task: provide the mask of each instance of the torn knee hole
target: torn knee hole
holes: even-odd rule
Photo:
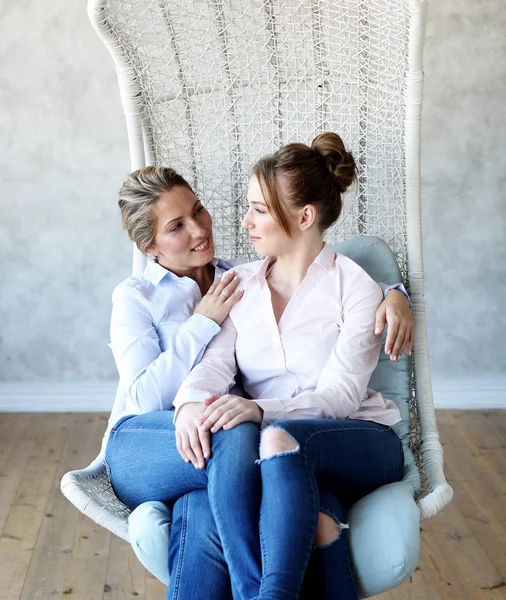
[[[299,450],[299,445],[285,432],[281,429],[274,427],[265,430],[262,436],[260,447],[260,459],[264,459],[273,456],[287,452]]]
[[[342,529],[349,529],[349,525],[340,523],[332,516],[324,512],[320,512],[319,515],[316,533],[314,540],[314,546],[326,546],[339,539],[340,535]]]

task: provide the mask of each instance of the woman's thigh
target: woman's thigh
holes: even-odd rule
[[[117,496],[130,508],[134,508],[143,502],[157,500],[167,502],[174,501],[187,492],[207,486],[207,476],[204,470],[197,469],[190,463],[186,463],[177,451],[175,429],[173,422],[174,411],[155,411],[122,419],[111,430],[106,449],[106,463],[110,480]]]
[[[404,461],[402,445],[394,430],[388,426],[365,420],[330,419],[299,420],[279,421],[270,426],[280,428],[296,443],[299,451],[307,457],[307,464],[311,466],[319,484],[337,493],[344,505],[348,506],[359,498],[383,485],[402,479]]]

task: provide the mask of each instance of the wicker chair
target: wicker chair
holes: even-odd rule
[[[291,141],[310,141],[317,133],[328,130],[339,132],[358,160],[359,175],[357,188],[347,194],[344,211],[337,227],[328,232],[327,241],[334,243],[363,234],[381,237],[393,249],[412,298],[415,334],[412,382],[410,445],[415,455],[423,487],[416,500],[422,520],[433,516],[453,498],[443,472],[443,456],[437,429],[431,388],[425,315],[420,202],[420,122],[423,80],[422,57],[427,0],[170,0],[88,0],[89,18],[115,61],[128,132],[132,170],[151,164],[169,164],[186,176],[213,215],[215,236],[219,256],[256,258],[239,226],[245,203],[249,167],[258,157]],[[103,460],[107,431],[98,457],[85,469],[68,473],[62,478],[61,491],[79,510],[120,537],[128,541],[128,510],[113,494]],[[134,247],[133,272],[143,271],[145,257]],[[122,410],[123,398],[119,390],[110,421]]]

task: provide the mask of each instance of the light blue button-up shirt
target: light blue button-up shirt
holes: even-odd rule
[[[119,372],[119,385],[118,394],[124,397],[126,407],[113,421],[129,414],[138,414],[153,411],[170,409],[179,388],[194,366],[199,363],[207,345],[221,329],[214,321],[200,314],[192,314],[202,297],[198,284],[190,278],[177,276],[150,259],[142,276],[131,276],[116,287],[112,295],[113,305],[110,334],[111,338],[110,346]],[[231,265],[221,260],[214,260],[215,278],[229,269]],[[391,289],[397,288],[407,295],[401,283],[390,287],[380,283],[384,296]]]
[[[174,398],[180,386],[195,364],[199,362],[208,343],[220,330],[220,326],[205,316],[193,313],[195,306],[201,301],[202,297],[198,284],[189,277],[179,277],[150,259],[142,276],[131,276],[116,287],[112,295],[113,305],[110,334],[112,339],[110,345],[119,373],[119,384],[125,395],[125,414],[137,414],[157,410],[171,409]],[[229,265],[218,259],[215,263],[215,277],[230,269]]]

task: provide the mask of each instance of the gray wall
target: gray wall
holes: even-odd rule
[[[107,346],[111,291],[115,284],[130,273],[130,244],[121,228],[115,194],[129,168],[128,147],[122,111],[110,56],[88,22],[85,2],[45,2],[5,0],[0,11],[0,182],[0,241],[2,290],[0,300],[0,379],[26,381],[53,380],[101,380],[115,377],[115,366]]]
[[[116,191],[129,168],[128,147],[113,65],[108,53],[88,23],[84,2],[45,2],[5,0],[0,9],[0,239],[2,291],[0,297],[0,380],[27,382],[63,380],[97,381],[115,379],[115,368],[107,346],[111,291],[114,285],[130,273],[131,247],[121,227],[115,200]],[[423,205],[429,339],[434,377],[476,376],[505,372],[506,302],[506,217],[503,187],[506,169],[506,37],[506,19],[501,0],[472,2],[441,0],[431,2],[425,58],[426,79],[423,130]]]
[[[429,340],[433,373],[439,377],[477,376],[489,373],[506,373],[506,22],[506,10],[503,0],[433,0],[430,4],[424,62],[426,81],[424,95],[422,149],[423,228]]]

